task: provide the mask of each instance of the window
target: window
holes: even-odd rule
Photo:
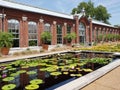
[[[29,46],[37,46],[37,26],[36,22],[34,22],[30,21],[29,23],[28,21],[28,33],[29,39],[28,37],[29,41]]]
[[[96,36],[98,39],[98,30],[96,30]]]
[[[13,39],[13,47],[19,47],[19,37],[20,39],[19,34],[19,21],[15,19],[11,19],[9,20],[8,21],[8,31],[13,34],[14,38]]]
[[[67,33],[71,33],[71,26],[68,25],[67,28]]]
[[[92,32],[92,37],[94,40],[94,33],[95,29],[93,27]]]
[[[61,25],[57,25],[57,44],[62,44],[62,26]]]
[[[47,31],[51,32],[51,28],[49,23],[46,23],[44,26],[44,31]]]
[[[85,31],[86,29],[84,23],[80,22],[79,27],[79,38],[80,42],[79,40],[80,43],[85,43],[86,38],[85,35]]]
[[[85,36],[85,25],[81,22],[80,21],[79,30],[79,36]]]

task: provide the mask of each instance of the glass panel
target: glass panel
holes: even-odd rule
[[[36,22],[31,21],[29,22],[28,23],[28,35],[29,37],[28,36],[29,40],[29,46],[37,46],[37,26]]]
[[[71,33],[71,26],[68,25],[67,28],[67,33]]]
[[[13,35],[14,37],[13,40],[14,38],[13,43],[13,47],[19,47],[19,21],[15,19],[12,19],[8,20],[8,27],[9,33],[10,31]]]
[[[49,23],[46,23],[44,26],[44,31],[48,31],[51,32],[51,27]]]
[[[79,33],[80,41],[78,42],[83,43],[85,43],[86,38],[85,35],[86,35],[85,31],[86,29],[84,23],[80,22],[79,29]]]
[[[37,46],[37,40],[29,40],[29,46]]]
[[[13,47],[18,47],[19,45],[19,39],[14,39],[13,42]]]
[[[57,44],[62,44],[62,26],[58,25],[57,26]]]

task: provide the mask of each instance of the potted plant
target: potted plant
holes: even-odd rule
[[[65,39],[67,40],[67,44],[70,45],[71,45],[72,40],[76,38],[76,34],[74,32],[66,34]]]
[[[45,31],[41,33],[41,38],[42,42],[43,46],[42,44],[43,48],[43,49],[48,50],[48,46],[51,42],[51,37],[52,39],[51,33],[47,31]]]
[[[0,32],[0,51],[2,55],[8,55],[9,51],[9,50],[12,46],[13,42],[13,35],[11,33],[7,32]]]

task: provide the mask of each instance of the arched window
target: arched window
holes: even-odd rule
[[[79,38],[80,42],[81,43],[85,43],[86,38],[85,33],[86,28],[84,24],[85,23],[80,22],[79,27],[79,36],[80,40]]]
[[[13,47],[19,47],[19,37],[20,39],[19,34],[19,21],[15,19],[11,19],[9,20],[8,21],[8,31],[12,33],[14,37],[13,43]]]
[[[46,23],[44,26],[44,31],[48,31],[51,32],[51,27],[49,23]]]
[[[29,39],[28,37],[29,42],[29,46],[37,46],[37,26],[36,22],[30,21],[28,23],[28,33]]]
[[[80,22],[79,29],[79,36],[83,36],[86,29],[84,23]]]

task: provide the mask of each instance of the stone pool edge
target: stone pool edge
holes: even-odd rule
[[[16,57],[12,57],[8,58],[0,59],[0,63],[8,62],[18,60],[26,59],[30,58],[34,58],[48,55],[56,54],[69,52],[71,50],[64,50],[66,51],[61,51],[51,52],[43,53],[31,55],[21,56]]]

